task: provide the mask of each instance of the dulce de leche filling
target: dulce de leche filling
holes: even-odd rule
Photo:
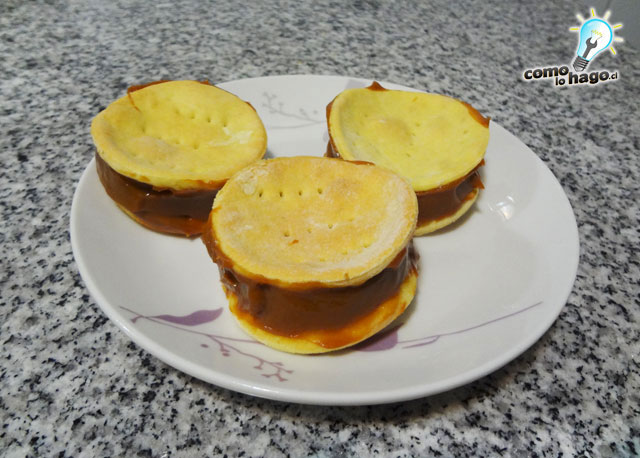
[[[251,279],[241,275],[234,271],[232,262],[216,249],[215,237],[208,226],[202,237],[212,258],[218,265],[222,284],[227,293],[232,293],[237,299],[237,307],[231,311],[241,319],[272,334],[293,338],[304,338],[309,335],[313,335],[313,341],[324,348],[340,348],[353,342],[353,336],[365,331],[357,329],[360,322],[375,311],[380,305],[395,295],[410,272],[417,270],[417,254],[411,242],[400,253],[383,271],[360,285],[344,287],[320,287],[314,284],[303,285],[292,288],[285,288],[272,284],[266,279]]]
[[[485,164],[483,159],[481,163],[465,176],[459,179],[440,187],[427,191],[420,191],[416,192],[419,208],[418,225],[424,224],[454,215],[461,207],[465,202],[473,198],[477,189],[485,189],[479,175],[478,169]]]
[[[202,233],[218,189],[187,190],[158,189],[150,185],[125,176],[117,172],[106,163],[100,156],[95,154],[96,166],[98,175],[108,195],[120,206],[128,212],[139,222],[149,228],[160,232],[190,236],[198,235]]]
[[[474,197],[476,189],[485,189],[479,175],[478,170],[485,163],[483,159],[473,170],[463,177],[445,185],[428,191],[416,191],[419,209],[418,218],[418,226],[445,218],[455,214],[461,208],[463,203]],[[333,144],[329,140],[325,156],[327,157],[340,158],[339,153],[334,149]]]

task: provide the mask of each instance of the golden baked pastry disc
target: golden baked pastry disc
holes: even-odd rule
[[[98,153],[110,167],[119,173],[135,180],[161,188],[170,188],[174,190],[212,188],[218,187],[236,171],[262,157],[266,149],[267,141],[265,129],[255,110],[247,103],[228,92],[208,84],[192,81],[170,81],[150,85],[134,91],[112,103],[93,119],[91,131]]]
[[[442,95],[394,90],[386,90],[375,82],[370,88],[346,89],[336,97],[328,109],[328,124],[330,139],[333,148],[343,159],[369,161],[394,171],[408,179],[416,192],[425,191],[440,187],[467,175],[482,161],[489,139],[488,119],[464,102]]]
[[[217,194],[211,216],[211,228],[217,252],[226,258],[236,272],[246,277],[285,287],[313,286],[326,287],[346,286],[360,284],[382,271],[410,241],[415,228],[418,210],[416,196],[408,182],[390,171],[370,164],[359,164],[335,159],[312,157],[293,157],[257,161],[233,176]]]

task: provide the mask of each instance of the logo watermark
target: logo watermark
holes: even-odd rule
[[[587,84],[596,84],[607,81],[616,81],[619,77],[618,70],[610,70],[604,69],[583,73],[590,63],[601,51],[608,49],[612,54],[617,55],[612,43],[624,41],[622,37],[615,37],[615,30],[622,28],[622,24],[609,25],[608,19],[611,13],[607,11],[602,18],[597,17],[595,9],[591,8],[591,16],[587,20],[579,14],[575,15],[582,25],[572,27],[568,30],[579,33],[578,46],[576,52],[576,57],[570,65],[566,64],[525,70],[522,76],[525,81],[551,78],[556,86]]]

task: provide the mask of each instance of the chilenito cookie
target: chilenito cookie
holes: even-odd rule
[[[407,180],[392,172],[372,164],[354,163],[336,159],[312,157],[293,157],[257,161],[233,176],[217,194],[203,238],[211,256],[218,266],[223,287],[228,298],[231,311],[243,329],[258,340],[277,349],[294,353],[321,353],[351,346],[380,331],[404,311],[415,295],[418,274],[416,256],[411,243],[416,224],[418,209],[416,196]]]
[[[135,220],[147,227],[162,232],[191,236],[201,233],[216,193],[231,175],[264,155],[267,143],[266,131],[258,115],[251,105],[232,94],[206,82],[188,81],[161,81],[130,88],[127,94],[109,105],[94,118],[90,129],[96,148],[96,162],[98,174],[106,191],[119,207]]]
[[[417,194],[420,209],[419,213],[416,235],[426,234],[452,223],[470,209],[483,186],[477,170],[484,164],[484,155],[489,141],[489,120],[468,104],[454,98],[436,94],[386,89],[376,82],[366,88],[348,89],[337,95],[327,108],[327,120],[330,139],[326,155],[353,161],[369,161],[393,171],[407,178]]]

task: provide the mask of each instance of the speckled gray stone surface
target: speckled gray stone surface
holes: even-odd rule
[[[523,69],[572,61],[576,38],[567,28],[576,24],[577,6],[552,2],[393,2],[371,1],[325,2],[155,2],[30,2],[0,1],[0,341],[0,456],[436,456],[632,456],[640,453],[640,159],[640,60],[638,52],[621,44],[616,57],[604,52],[592,67],[618,70],[620,77],[616,82],[558,88],[550,81],[523,82]],[[476,382],[437,396],[397,404],[365,407],[318,407],[273,402],[227,391],[178,372],[143,351],[110,322],[89,295],[74,263],[69,238],[69,212],[75,184],[94,153],[88,127],[93,116],[132,84],[155,79],[207,79],[216,82],[254,76],[304,73],[348,75],[385,80],[464,98],[519,137],[536,152],[559,179],[574,209],[580,232],[581,258],[575,286],[558,320],[536,344],[506,367]],[[638,18],[628,18],[628,27],[638,26]]]

